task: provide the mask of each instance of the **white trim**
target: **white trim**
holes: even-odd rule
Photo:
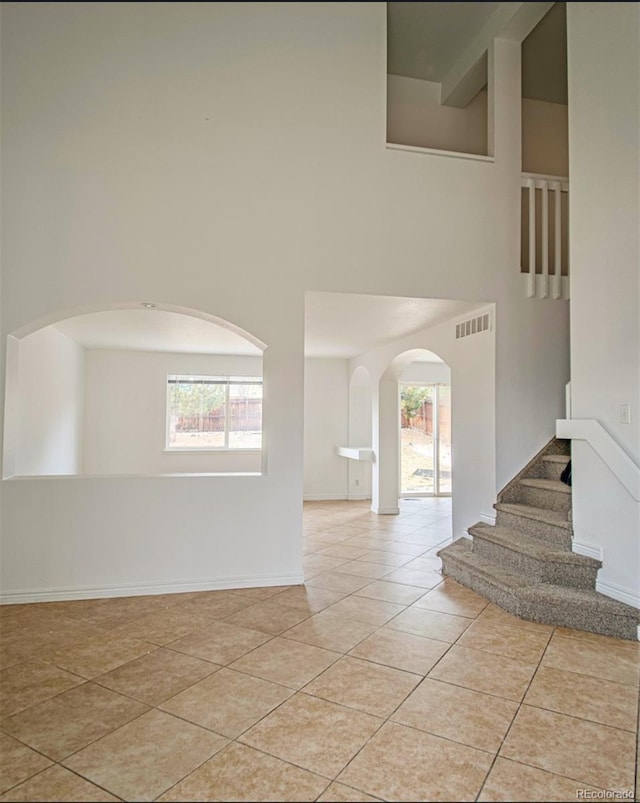
[[[464,538],[472,542],[473,540],[473,536],[468,532],[467,528],[463,529],[460,537]],[[452,542],[458,539],[454,539],[452,535],[451,540]]]
[[[342,501],[347,501],[348,497],[343,493],[319,493],[315,494],[303,494],[303,501],[333,501],[337,500]]]
[[[350,459],[364,461],[371,461],[373,458],[373,449],[370,447],[336,447],[336,451],[337,455]]]
[[[33,589],[26,591],[10,592],[0,595],[0,604],[16,604],[65,600],[96,599],[103,598],[154,595],[219,590],[227,590],[288,585],[300,585],[304,583],[303,575],[294,574],[281,576],[235,577],[210,580],[155,584],[89,587],[71,587],[55,589]]]
[[[381,507],[376,508],[373,504],[371,507],[371,511],[376,514],[381,515],[398,515],[400,511],[399,512],[399,507],[391,507],[387,508]]]
[[[636,608],[640,610],[640,592],[629,589],[610,582],[598,580],[596,582],[596,591],[621,602]]]
[[[561,439],[580,440],[586,441],[625,488],[635,501],[640,501],[640,468],[601,424],[595,419],[561,419],[556,421],[556,436]]]
[[[570,299],[570,280],[569,276],[561,276],[560,293],[558,297],[551,295],[544,296],[545,276],[542,274],[535,274],[535,280],[533,283],[534,275],[528,272],[521,272],[522,279],[525,289],[525,295],[543,300],[556,301],[554,300],[566,301]],[[551,274],[551,278],[554,278],[554,274]]]
[[[396,144],[397,143],[386,143],[387,150],[395,150],[411,152],[415,152],[432,155],[443,156],[453,158],[459,158],[490,163],[494,163],[496,159],[492,156],[466,153],[427,148],[417,146]]]
[[[603,551],[601,546],[589,544],[573,540],[572,545],[572,551],[583,556],[593,558],[602,562],[604,561]]]
[[[350,492],[347,498],[347,501],[360,501],[371,500],[372,496],[371,497],[371,492],[366,492],[359,494],[355,494]]]
[[[496,512],[492,513],[480,513],[480,521],[489,525],[495,526],[497,518]]]
[[[569,178],[564,176],[560,176],[523,172],[521,175],[521,186],[526,189],[529,185],[528,181],[532,179],[535,189],[542,189],[545,183],[547,184],[558,183],[562,192],[569,192]]]

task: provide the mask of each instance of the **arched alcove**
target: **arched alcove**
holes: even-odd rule
[[[266,345],[256,337],[232,323],[202,311],[149,302],[131,302],[125,304],[63,311],[32,323],[7,336],[7,391],[3,477],[34,476],[81,476],[260,473],[262,469],[262,355]]]

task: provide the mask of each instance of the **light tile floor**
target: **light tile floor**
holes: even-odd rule
[[[365,502],[318,502],[305,504],[305,586],[253,589],[0,607],[2,644],[0,680],[0,801],[99,800],[246,801],[554,801],[635,797],[637,750],[640,644],[517,620],[441,574],[436,551],[450,533],[450,499],[402,500],[400,516],[375,516]]]

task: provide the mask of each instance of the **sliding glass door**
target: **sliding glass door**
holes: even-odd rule
[[[451,422],[450,389],[449,385],[433,384],[401,383],[400,388],[400,495],[446,495],[452,492],[451,465]]]

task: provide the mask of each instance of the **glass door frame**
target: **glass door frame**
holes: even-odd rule
[[[420,497],[448,497],[452,496],[452,491],[440,492],[440,400],[439,387],[447,387],[451,396],[451,385],[443,382],[415,381],[398,381],[398,418],[397,422],[398,430],[398,487],[399,498]],[[402,491],[402,425],[401,394],[403,386],[408,387],[433,387],[432,420],[433,454],[433,491]],[[452,469],[451,471],[451,489],[453,486]]]

